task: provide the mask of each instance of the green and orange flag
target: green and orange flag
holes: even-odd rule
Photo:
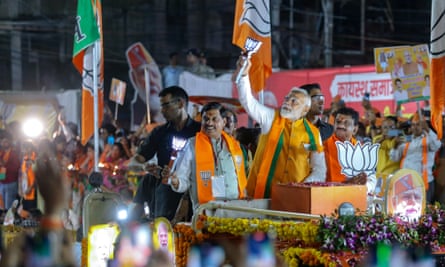
[[[82,144],[86,144],[93,135],[94,131],[94,97],[93,92],[94,88],[93,79],[93,66],[97,65],[97,78],[98,100],[99,119],[98,123],[101,124],[103,116],[103,71],[102,34],[102,13],[100,0],[78,0],[78,5],[75,28],[73,51],[73,57],[72,61],[76,68],[82,76],[82,99],[81,138]],[[93,56],[93,44],[100,39],[100,44],[98,48],[99,53],[95,59]]]

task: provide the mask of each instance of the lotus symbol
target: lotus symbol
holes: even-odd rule
[[[269,37],[271,33],[270,14],[270,2],[268,1],[244,0],[243,12],[238,23],[241,25],[246,22],[254,32],[258,35],[262,37]]]
[[[380,147],[380,144],[375,144],[367,143],[363,144],[357,143],[355,146],[351,143],[347,141],[345,142],[341,142],[337,141],[336,144],[338,152],[338,159],[342,167],[341,173],[349,177],[353,177],[361,173],[364,173],[369,176],[371,174],[375,172],[375,168],[377,163],[378,148]]]

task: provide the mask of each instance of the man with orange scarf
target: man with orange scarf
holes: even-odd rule
[[[434,164],[434,158],[436,153],[442,145],[435,132],[431,130],[427,122],[424,118],[420,118],[419,114],[415,113],[411,119],[411,128],[412,136],[410,136],[410,141],[407,141],[406,137],[398,136],[395,141],[394,148],[390,150],[390,158],[394,161],[400,161],[400,168],[405,168],[415,170],[422,176],[427,192],[427,202],[432,204],[435,187],[434,189],[434,177],[432,173],[432,169]]]
[[[245,197],[246,177],[245,173],[243,153],[237,140],[223,131],[226,122],[221,113],[223,109],[222,105],[216,102],[212,102],[205,105],[201,111],[202,117],[201,131],[197,133],[195,137],[190,139],[182,157],[179,160],[178,169],[171,177],[171,186],[174,191],[179,192],[186,192],[189,188],[194,212],[200,205],[216,199],[240,199]]]
[[[342,167],[339,160],[339,153],[335,142],[350,142],[354,147],[357,143],[357,140],[352,136],[357,132],[359,119],[359,115],[358,112],[351,108],[346,107],[338,110],[335,115],[334,128],[334,134],[323,143],[325,152],[327,171],[327,181],[332,182],[336,182],[367,185],[368,192],[374,192],[376,184],[376,179],[375,174],[367,175],[363,173],[353,177],[348,177],[342,173]]]
[[[21,169],[19,181],[20,181],[19,188],[19,193],[23,198],[23,209],[29,211],[33,210],[33,209],[37,208],[36,189],[35,175],[32,166],[34,164],[36,157],[36,150],[32,142],[33,141],[27,141],[23,143],[23,157],[21,165]]]
[[[238,85],[239,100],[251,118],[259,123],[261,127],[261,133],[255,155],[248,178],[247,191],[248,195],[256,199],[269,198],[273,184],[280,183],[325,181],[326,169],[321,137],[318,129],[304,117],[311,107],[311,99],[305,90],[295,87],[290,90],[279,110],[268,107],[258,102],[252,94],[248,73],[250,65],[249,61],[247,66]],[[238,63],[238,68],[233,75],[234,81],[245,59],[242,55]]]

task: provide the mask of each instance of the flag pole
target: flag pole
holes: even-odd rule
[[[114,120],[117,121],[118,115],[118,102],[115,102],[115,109]]]
[[[150,109],[149,100],[150,88],[149,73],[148,66],[147,64],[144,68],[145,92],[146,97],[145,98],[146,102],[147,114],[147,124],[150,125],[151,123]]]
[[[94,121],[94,171],[99,172],[99,166],[98,168],[99,158],[99,119],[98,100],[99,96],[98,95],[98,57],[99,53],[98,48],[98,44],[100,41],[100,39],[93,43],[93,99]]]

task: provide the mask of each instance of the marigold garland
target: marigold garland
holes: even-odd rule
[[[195,233],[191,226],[186,224],[176,224],[173,229],[175,233],[175,239],[176,261],[176,266],[186,266],[187,264],[188,255],[190,247],[194,244],[198,244],[203,242],[204,240],[208,239],[209,235],[201,233]]]
[[[81,242],[81,266],[88,266],[88,238],[86,237],[84,237]]]
[[[312,248],[304,248],[292,247],[283,251],[283,256],[286,263],[291,267],[296,267],[300,265],[309,266],[319,266],[336,267],[337,263],[331,260],[329,254],[324,254],[320,251],[316,249]]]
[[[206,220],[207,231],[210,233],[228,233],[234,235],[245,235],[256,231],[269,232],[271,231],[276,233],[277,239],[282,240],[296,239],[301,240],[304,244],[309,245],[315,244],[319,225],[317,221],[305,222],[283,221],[274,221],[266,219],[261,219],[225,218],[207,217]]]

